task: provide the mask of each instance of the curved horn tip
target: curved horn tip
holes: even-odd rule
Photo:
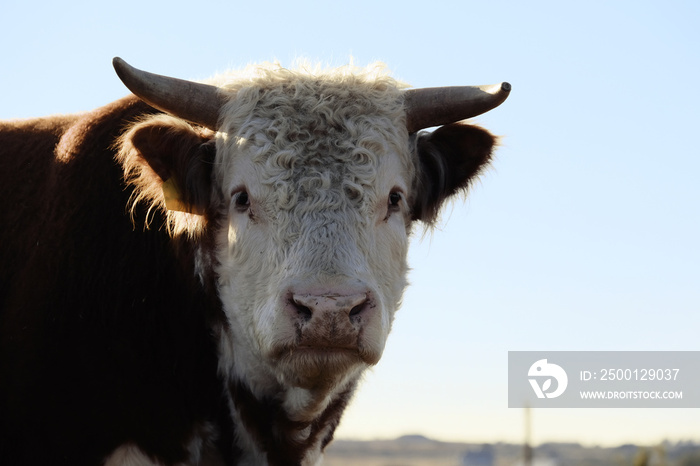
[[[128,87],[126,80],[127,80],[129,75],[133,73],[134,67],[121,58],[119,57],[114,57],[112,60],[112,64],[115,71],[120,80]]]
[[[505,81],[497,84],[486,85],[482,86],[476,86],[489,94],[496,95],[503,95],[507,96],[511,91],[512,87],[510,83]]]
[[[119,57],[114,57],[112,60],[112,64],[114,69],[118,73],[122,70],[130,66],[126,61]]]

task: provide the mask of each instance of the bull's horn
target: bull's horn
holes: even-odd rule
[[[117,74],[126,87],[142,100],[155,108],[172,115],[203,126],[216,131],[218,127],[219,111],[225,100],[218,94],[218,87],[159,75],[143,71],[132,67],[119,57],[115,57],[112,62]]]
[[[405,91],[405,101],[407,116],[407,127],[410,134],[422,129],[434,126],[438,126],[477,116],[498,106],[508,97],[511,87],[509,83],[505,82],[500,84],[480,86],[444,87],[412,89]]]

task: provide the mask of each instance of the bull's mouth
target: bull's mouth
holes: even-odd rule
[[[293,385],[308,388],[329,385],[360,368],[368,367],[367,359],[357,347],[341,346],[297,345],[280,349],[272,359],[273,363],[279,372],[284,373],[284,379]]]
[[[293,346],[288,346],[281,348],[274,352],[272,359],[281,362],[294,360],[300,358],[314,360],[313,362],[323,364],[323,361],[333,359],[339,357],[362,360],[361,352],[357,346],[341,345],[336,346],[326,345],[297,345]]]
[[[305,352],[332,353],[337,352],[348,352],[356,354],[360,354],[357,346],[343,345],[334,346],[328,345],[299,345],[291,351],[298,352],[300,351]]]

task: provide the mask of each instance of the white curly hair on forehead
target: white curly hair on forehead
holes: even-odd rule
[[[413,163],[409,160],[407,135],[402,90],[406,85],[389,76],[384,64],[376,63],[364,68],[348,65],[337,68],[328,68],[303,62],[295,69],[284,68],[278,63],[250,66],[240,73],[230,75],[220,84],[222,91],[229,96],[228,103],[223,107],[217,154],[217,173],[225,178],[218,180],[222,189],[230,188],[225,177],[232,171],[228,169],[229,158],[246,147],[254,153],[254,161],[288,171],[293,165],[318,166],[351,164],[376,166],[374,159],[389,151],[404,156],[407,172],[413,172]]]
[[[298,60],[294,68],[285,68],[278,62],[249,65],[241,71],[236,71],[218,76],[211,81],[228,97],[229,103],[221,110],[225,120],[223,126],[241,127],[242,120],[251,115],[261,98],[261,94],[265,93],[265,99],[271,106],[288,99],[307,100],[312,108],[321,111],[319,99],[332,94],[342,97],[360,96],[386,111],[393,108],[399,118],[403,117],[403,104],[400,97],[400,90],[406,88],[406,84],[396,80],[389,75],[386,65],[377,62],[364,67],[359,67],[352,64],[334,68],[324,67],[320,64],[312,64],[307,60]],[[279,90],[275,97],[271,92],[275,89]]]

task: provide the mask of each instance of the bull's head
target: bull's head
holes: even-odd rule
[[[210,239],[200,256],[201,275],[214,275],[226,318],[220,329],[222,371],[234,379],[243,380],[258,394],[284,388],[298,391],[283,401],[297,419],[310,418],[326,405],[298,392],[328,392],[352,385],[362,369],[379,361],[406,283],[408,238],[414,221],[433,222],[444,200],[465,188],[489,160],[496,139],[483,129],[457,122],[492,109],[506,99],[510,85],[405,90],[389,77],[347,73],[331,77],[268,69],[256,77],[216,87],[141,72],[115,58],[114,66],[127,87],[148,104],[170,115],[152,118],[134,126],[124,138],[123,159],[132,169],[176,191],[175,200],[181,207],[184,225],[193,225],[192,212],[201,216],[193,221]],[[164,197],[152,190],[152,181],[143,181],[140,189],[162,206]],[[431,133],[417,133],[421,128],[445,125]]]

